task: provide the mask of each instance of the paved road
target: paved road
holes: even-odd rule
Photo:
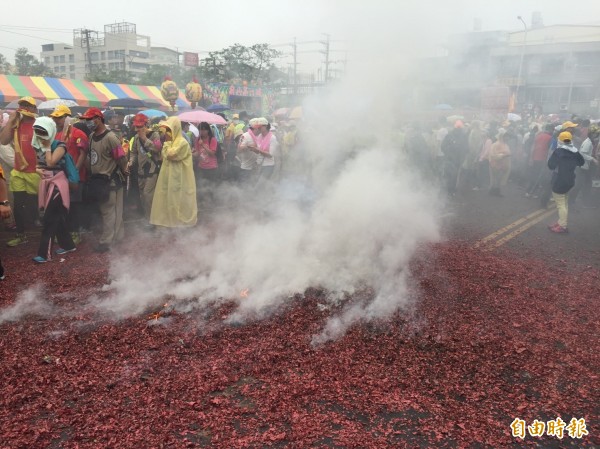
[[[514,185],[507,185],[503,198],[490,196],[486,191],[470,191],[451,200],[448,206],[448,215],[445,230],[448,237],[466,240],[487,249],[498,252],[511,251],[525,258],[545,259],[551,263],[600,267],[600,209],[583,209],[571,210],[569,214],[569,235],[557,235],[547,230],[547,225],[555,222],[558,216],[552,202],[547,211],[540,208],[539,200],[524,197],[523,191]],[[600,200],[600,189],[594,189],[595,197]]]

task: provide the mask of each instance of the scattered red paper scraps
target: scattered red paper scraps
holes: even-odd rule
[[[106,282],[108,264],[101,258],[94,264],[63,264],[60,272],[41,267],[32,274],[28,261],[11,260],[11,276],[0,302],[3,308],[15,302],[16,292],[39,278],[56,291],[75,293],[69,300],[54,300],[60,311],[47,318],[34,315],[0,324],[0,424],[0,447],[77,449],[163,447],[175,448],[314,447],[381,448],[510,447],[593,447],[600,444],[593,424],[598,422],[600,354],[595,343],[600,333],[600,313],[596,303],[600,295],[600,273],[588,268],[582,276],[558,269],[548,270],[544,261],[501,257],[451,242],[423,248],[410,267],[418,299],[413,307],[383,322],[355,324],[343,338],[314,348],[310,342],[334,311],[320,312],[316,305],[325,302],[327,293],[315,288],[296,296],[292,304],[278,315],[238,326],[226,326],[221,319],[237,307],[236,297],[212,315],[199,317],[197,312],[172,314],[166,326],[146,326],[147,315],[119,321],[101,321],[77,307]],[[522,442],[511,436],[510,424],[517,417],[530,423],[535,419],[554,419],[559,415],[567,424],[572,417],[585,418],[590,435],[580,440],[526,437]],[[175,305],[169,300],[169,306],[153,311],[156,320]]]

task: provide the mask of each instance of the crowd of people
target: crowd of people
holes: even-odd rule
[[[289,173],[286,169],[298,165],[293,157],[300,152],[298,133],[294,122],[275,124],[265,118],[233,114],[224,127],[208,123],[190,124],[175,116],[150,119],[141,112],[119,121],[114,111],[90,108],[76,118],[66,105],[59,105],[47,116],[39,116],[34,98],[24,97],[19,102],[19,108],[4,118],[0,132],[1,156],[5,169],[0,171],[0,215],[5,225],[14,227],[15,236],[6,243],[10,248],[29,242],[28,230],[36,225],[41,228],[38,250],[32,261],[41,264],[76,250],[84,233],[95,227],[96,234],[94,251],[107,252],[125,236],[124,215],[134,210],[148,231],[164,228],[188,228],[196,225],[199,213],[218,205],[218,191],[225,182],[237,186],[243,190],[265,191]],[[485,122],[442,119],[427,131],[416,125],[397,130],[391,141],[405,153],[407,162],[420,170],[423,176],[436,179],[449,196],[461,195],[470,190],[487,190],[490,196],[502,197],[509,178],[520,187],[525,197],[539,200],[543,208],[553,200],[559,212],[559,220],[548,228],[554,233],[568,233],[568,206],[596,207],[592,184],[598,168],[600,126],[574,117],[562,123]],[[5,276],[0,262],[0,280]]]
[[[144,113],[135,114],[129,123],[116,121],[114,112],[91,108],[75,118],[67,106],[59,104],[49,116],[38,116],[35,99],[28,97],[20,98],[18,109],[5,117],[0,133],[3,161],[9,160],[11,166],[0,172],[0,214],[6,224],[11,221],[16,235],[6,243],[10,248],[29,242],[28,230],[36,225],[42,228],[37,254],[32,258],[35,263],[43,263],[76,250],[83,234],[97,224],[96,252],[106,252],[124,238],[124,214],[129,210],[138,210],[146,229],[191,227],[197,224],[199,205],[207,208],[215,205],[215,187],[225,181],[243,186],[274,183],[280,173],[282,162],[282,149],[273,125],[263,116],[244,121],[235,113],[226,126],[218,127],[202,122],[197,128],[197,137],[190,129],[191,125],[174,116],[151,121]],[[292,125],[279,137],[289,149],[295,133]]]
[[[443,118],[437,128],[424,132],[415,126],[409,128],[402,137],[403,147],[410,158],[426,173],[433,173],[438,176],[448,195],[453,196],[472,190],[488,189],[489,196],[504,197],[503,190],[510,178],[520,187],[525,197],[539,199],[541,207],[547,208],[551,200],[555,202],[559,215],[559,221],[548,228],[554,233],[568,233],[568,208],[579,203],[581,208],[596,208],[596,202],[592,192],[592,183],[598,169],[600,126],[585,119],[573,118],[562,123],[532,123],[524,125],[514,121],[484,123],[477,120],[466,123],[457,119],[450,125]]]

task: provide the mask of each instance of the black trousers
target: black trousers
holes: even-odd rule
[[[544,174],[544,171],[547,170],[547,166],[546,161],[533,161],[533,162],[529,169],[529,183],[527,189],[527,193],[532,194],[536,191],[539,186]]]
[[[23,191],[13,192],[14,204],[13,212],[16,226],[17,233],[22,234],[25,232],[26,224],[27,222],[32,223],[37,215],[36,211],[37,203],[37,195],[33,195]]]
[[[55,189],[51,199],[45,211],[43,221],[43,227],[38,252],[38,256],[42,257],[49,260],[51,257],[52,243],[52,239],[56,236],[59,245],[64,249],[69,250],[75,248],[72,238],[67,225],[68,210],[64,206],[59,192]]]

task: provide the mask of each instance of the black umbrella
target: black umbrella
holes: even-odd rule
[[[142,100],[130,98],[122,98],[118,99],[113,99],[109,101],[106,105],[107,107],[116,108],[120,108],[139,109],[147,107],[146,103]]]
[[[206,108],[206,111],[214,113],[225,111],[230,109],[228,106],[221,104],[216,103],[211,105]]]

